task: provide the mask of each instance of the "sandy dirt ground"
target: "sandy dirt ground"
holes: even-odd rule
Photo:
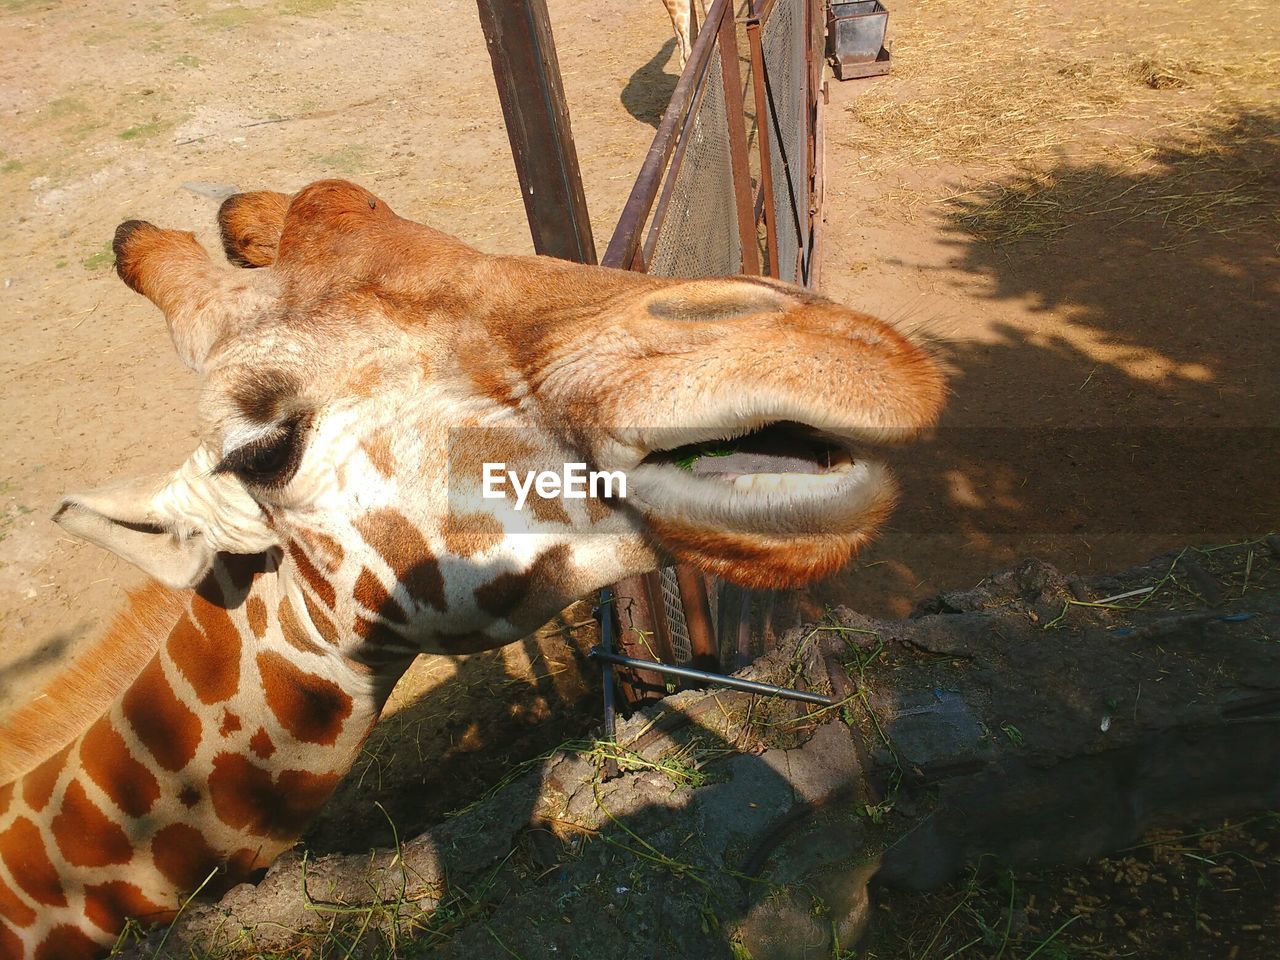
[[[0,359],[3,400],[0,469],[0,707],[27,692],[100,627],[140,578],[126,563],[64,537],[48,519],[62,494],[125,477],[173,468],[191,448],[198,385],[174,356],[160,315],[122,285],[111,270],[109,243],[116,223],[133,216],[196,233],[217,250],[212,223],[218,202],[183,189],[184,182],[291,190],[321,177],[342,176],[367,184],[404,215],[441,227],[486,250],[532,252],[484,42],[472,0],[412,4],[310,0],[283,2],[134,4],[6,1],[0,11],[0,40],[7,52],[0,69],[0,191],[0,325],[7,345]],[[671,28],[661,8],[606,0],[588,5],[553,1],[554,27],[597,238],[606,242],[675,77],[663,78]],[[637,72],[650,79],[637,90],[631,80]]]
[[[811,607],[840,602],[875,615],[904,614],[937,588],[965,586],[1026,553],[1081,572],[1123,566],[1180,542],[1267,531],[1279,517],[1257,509],[1257,468],[1272,460],[1280,397],[1276,343],[1279,9],[1265,0],[1242,0],[1230,12],[1185,0],[1028,2],[902,0],[892,5],[895,66],[889,78],[832,85],[827,134],[828,199],[822,289],[840,300],[927,333],[952,371],[953,398],[935,442],[893,457],[905,479],[905,500],[889,531],[850,571],[810,591]],[[0,12],[0,327],[6,348],[0,358],[0,711],[26,697],[101,626],[141,576],[98,549],[69,541],[47,520],[62,493],[176,465],[194,438],[196,382],[177,362],[158,314],[114,278],[108,244],[116,223],[133,216],[195,231],[210,246],[216,201],[183,188],[183,183],[290,190],[319,177],[344,176],[369,185],[399,211],[494,252],[531,248],[486,53],[471,0],[111,3],[4,0]],[[506,716],[528,734],[505,738],[492,767],[584,727],[581,606],[528,643],[469,661],[421,660],[396,704],[436,691],[373,746],[357,780],[364,797],[396,797],[396,785],[422,785],[497,737],[483,723]],[[659,3],[549,1],[598,247],[603,249],[675,80],[669,22]],[[417,760],[400,781],[379,748],[406,731]]]

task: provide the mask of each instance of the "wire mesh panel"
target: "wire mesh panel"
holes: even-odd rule
[[[679,149],[678,165],[670,175],[664,191],[665,209],[658,211],[647,272],[663,276],[698,277],[734,274],[740,270],[741,252],[735,202],[722,73],[717,51],[712,54],[696,111],[689,118]]]
[[[680,596],[676,573],[673,568],[667,567],[660,570],[660,576],[662,600],[669,631],[672,649],[677,663],[688,663],[692,658],[692,646],[688,630],[683,604]]]
[[[774,232],[779,253],[770,271],[786,281],[806,281],[811,227],[811,153],[814,117],[810,76],[820,76],[821,34],[810,31],[821,11],[819,0],[776,0],[772,3],[715,0],[607,249],[603,264],[670,277],[724,276],[759,270],[762,247],[771,252]],[[654,578],[630,578],[619,585],[619,596],[644,597],[643,604],[630,608],[636,621],[644,619],[651,634],[669,640],[669,655],[681,664],[705,657],[733,669],[764,652],[772,642],[775,599],[720,582],[707,591],[695,573],[666,567]],[[734,11],[741,6],[747,17],[735,22]]]
[[[773,183],[773,211],[776,225],[778,258],[777,273],[782,280],[799,283],[805,280],[796,266],[808,240],[808,149],[806,35],[806,0],[777,0],[763,26],[763,47],[768,90],[768,117],[757,118],[759,123],[767,123]]]

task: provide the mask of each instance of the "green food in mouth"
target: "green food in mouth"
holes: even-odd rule
[[[697,460],[707,457],[725,457],[730,456],[736,452],[732,447],[726,446],[709,447],[701,447],[695,452],[679,458],[674,461],[676,466],[692,473],[693,465]]]

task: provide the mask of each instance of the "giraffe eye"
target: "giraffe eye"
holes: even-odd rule
[[[229,453],[216,468],[218,473],[229,472],[234,473],[248,484],[271,488],[284,486],[294,475],[301,459],[306,429],[309,424],[309,417],[297,416],[284,422],[274,431]]]

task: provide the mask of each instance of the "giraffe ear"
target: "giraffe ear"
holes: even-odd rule
[[[118,554],[164,585],[180,589],[196,586],[208,572],[218,551],[248,554],[263,552],[278,543],[274,533],[266,523],[258,506],[235,477],[213,472],[199,453],[173,474],[139,478],[64,498],[53,518],[66,532]]]

